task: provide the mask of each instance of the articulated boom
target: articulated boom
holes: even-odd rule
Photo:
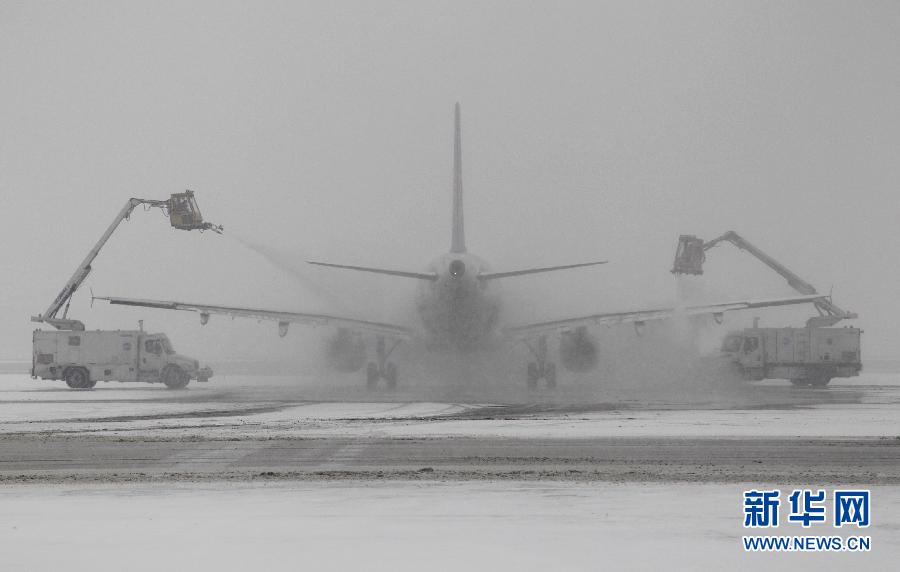
[[[714,239],[706,242],[693,235],[680,235],[672,271],[676,275],[686,274],[702,275],[707,251],[722,242],[729,242],[739,249],[749,253],[785,279],[792,288],[805,295],[819,294],[813,286],[770,256],[732,230]],[[839,307],[828,298],[823,297],[812,302],[821,315],[809,319],[810,326],[830,326],[844,319],[853,319],[858,317],[857,313],[848,312]]]
[[[184,230],[210,230],[221,234],[223,227],[204,222],[201,215],[192,191],[188,190],[183,193],[175,193],[167,200],[155,200],[136,198],[130,198],[116,216],[56,297],[43,314],[31,317],[32,321],[47,323],[61,330],[70,330],[83,331],[85,327],[82,321],[66,318],[71,298],[90,273],[92,263],[122,221],[128,219],[135,208],[140,205],[150,208],[160,208],[166,213],[173,228]],[[63,312],[62,318],[56,318],[61,308]]]

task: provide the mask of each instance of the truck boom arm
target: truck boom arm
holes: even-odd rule
[[[169,215],[171,227],[186,230],[211,230],[218,233],[222,233],[222,227],[203,221],[191,191],[183,193],[173,194],[169,200],[155,200],[136,198],[130,198],[116,216],[97,242],[89,252],[59,293],[43,314],[31,317],[32,321],[47,323],[61,330],[84,330],[84,325],[81,321],[67,318],[68,306],[73,295],[91,272],[91,264],[123,220],[127,220],[137,206],[144,205],[150,208],[161,208]],[[57,314],[65,306],[62,317],[58,319]]]
[[[704,242],[700,239],[692,235],[683,235],[679,237],[679,243],[672,274],[692,274],[699,275],[703,273],[702,265],[705,260],[705,252],[722,242],[729,242],[739,249],[749,253],[785,279],[789,285],[803,295],[813,295],[818,293],[815,288],[796,274],[738,234],[734,231],[728,231],[722,235],[712,240]],[[843,319],[852,319],[858,317],[856,313],[847,312],[832,302],[830,298],[820,298],[813,303],[821,315],[817,318],[811,318],[809,323],[817,325],[832,325]]]

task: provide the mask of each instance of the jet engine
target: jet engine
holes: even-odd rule
[[[597,341],[588,332],[586,327],[579,327],[574,330],[562,332],[559,349],[559,361],[567,370],[575,372],[583,372],[591,370],[597,365],[598,357]]]
[[[361,334],[343,328],[338,330],[337,334],[327,342],[327,357],[330,365],[336,370],[347,373],[359,371],[366,364],[366,348]]]

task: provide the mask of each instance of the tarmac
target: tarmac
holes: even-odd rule
[[[227,374],[177,392],[150,385],[102,383],[92,390],[70,390],[61,382],[33,380],[23,373],[0,374],[0,550],[9,569],[128,570],[192,569],[349,570],[564,569],[568,570],[727,569],[807,570],[886,569],[900,556],[900,369],[887,367],[819,389],[798,389],[785,382],[749,383],[711,377],[698,380],[641,377],[617,382],[563,377],[557,390],[528,391],[520,385],[448,385],[434,380],[403,380],[397,391],[366,391],[355,377],[307,371],[282,375]],[[872,491],[872,525],[866,528],[804,527],[786,522],[777,529],[754,530],[743,528],[742,496],[749,489],[781,489],[785,517],[791,488],[863,489]],[[741,541],[747,534],[867,536],[872,549],[864,552],[747,553]]]
[[[39,381],[15,374],[0,375],[0,478],[2,482],[275,480],[362,479],[467,480],[496,479],[634,482],[798,482],[876,484],[900,484],[900,374],[876,373],[849,380],[837,380],[826,389],[797,389],[783,382],[741,383],[724,392],[662,392],[642,401],[629,393],[586,394],[582,387],[513,395],[509,403],[437,402],[428,388],[371,393],[350,384],[322,387],[313,374],[278,376],[226,376],[176,392],[158,386],[109,383],[90,391],[70,390],[60,382]]]

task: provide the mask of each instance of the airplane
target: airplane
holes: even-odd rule
[[[416,303],[420,323],[413,327],[332,315],[105,296],[93,297],[111,304],[198,312],[202,326],[208,323],[211,313],[277,321],[279,336],[286,336],[290,323],[334,326],[338,330],[329,343],[327,352],[330,364],[341,372],[357,372],[365,366],[367,388],[376,389],[381,378],[389,390],[397,386],[398,369],[389,357],[401,342],[423,340],[429,351],[467,352],[487,347],[499,339],[524,343],[535,359],[527,364],[527,386],[534,389],[542,378],[550,389],[557,385],[556,365],[550,358],[548,336],[559,334],[559,360],[567,370],[581,372],[595,368],[598,360],[597,342],[588,330],[588,326],[632,323],[640,334],[646,322],[682,316],[692,317],[710,315],[720,324],[725,311],[808,303],[824,297],[820,295],[806,295],[760,300],[745,300],[712,304],[595,314],[522,325],[506,325],[501,318],[501,297],[492,284],[500,279],[602,265],[606,260],[499,272],[492,271],[485,261],[468,251],[465,239],[463,199],[460,105],[456,102],[454,114],[453,191],[450,250],[432,261],[424,272],[416,272],[314,261],[308,264],[349,271],[374,273],[419,281]],[[369,361],[364,335],[375,337],[375,361]]]

